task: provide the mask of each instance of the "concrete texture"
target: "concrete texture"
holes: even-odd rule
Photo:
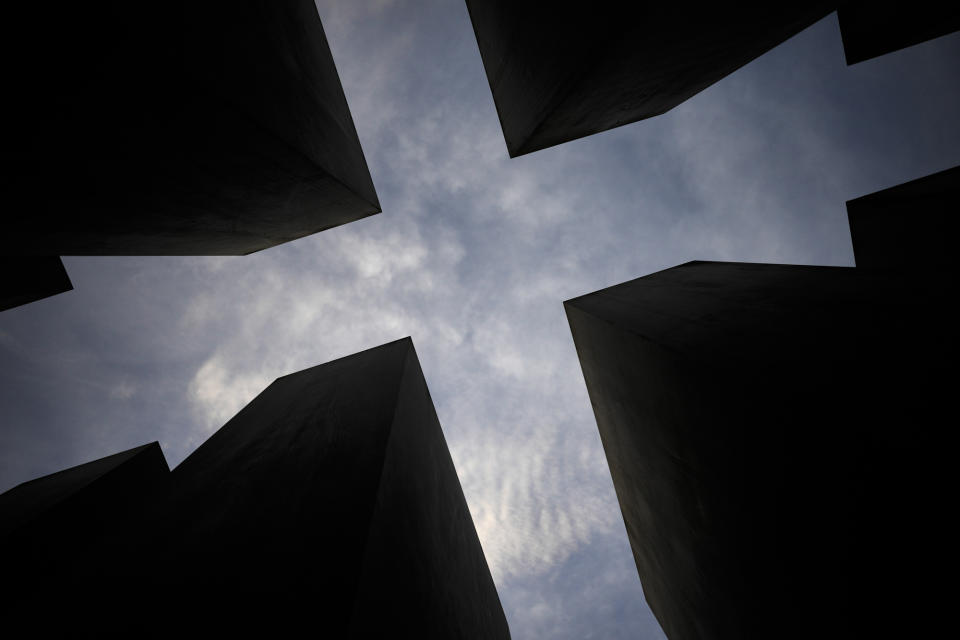
[[[880,2],[860,0],[840,2],[837,13],[847,64],[851,65],[960,30],[960,7],[955,3],[926,0]]]
[[[938,304],[936,289],[916,277],[850,268],[692,262],[565,302],[567,315],[647,601],[670,639],[906,637],[934,629],[937,610],[949,611],[935,576],[943,562],[950,565],[952,543],[945,510],[949,485],[942,430],[957,342]]]
[[[198,3],[181,0],[157,5],[122,3],[19,3],[7,13],[8,24],[17,25],[3,42],[10,122],[17,123],[7,144],[8,210],[17,212],[4,231],[13,239],[3,250],[15,254],[100,255],[244,255],[376,213],[380,207],[315,5],[312,1],[212,0]]]
[[[102,605],[75,596],[81,586],[93,587],[98,601],[110,602],[111,615],[148,637],[297,637],[307,632],[324,637],[510,638],[508,627],[411,341],[407,338],[277,379],[175,469],[164,495],[131,512],[129,519],[103,534],[68,576],[58,576],[67,606],[82,618]]]
[[[0,256],[0,311],[6,310],[64,292],[72,290],[73,286],[60,258],[56,256],[34,256],[12,257]]]
[[[587,6],[580,2],[541,3],[530,0],[466,0],[510,157],[514,157],[664,113],[831,12],[836,4],[826,2],[749,4],[629,3],[606,0]]]
[[[945,276],[953,272],[955,265],[952,239],[956,237],[960,215],[960,166],[958,166],[846,202],[856,265],[862,268],[929,270],[930,275],[935,276],[938,271]]]

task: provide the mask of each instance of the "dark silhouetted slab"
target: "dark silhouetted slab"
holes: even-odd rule
[[[48,588],[51,580],[71,573],[70,567],[89,551],[92,544],[126,519],[130,511],[151,500],[169,479],[169,470],[158,443],[154,442],[20,484],[0,495],[0,547],[3,559],[2,599],[28,596],[38,589]]]
[[[664,113],[829,13],[836,5],[826,2],[748,3],[666,3],[602,1],[587,4],[582,2],[537,2],[533,0],[466,0],[510,156],[514,157]]]
[[[960,166],[848,201],[847,208],[856,265],[862,268],[889,268],[929,270],[932,276],[939,270],[944,274],[952,273],[955,268],[954,246],[960,215]]]
[[[283,607],[285,618],[271,622],[295,630],[317,615],[324,620],[323,631],[333,637],[508,638],[506,622],[410,339],[405,339],[278,379],[174,470],[172,495],[159,519],[165,532],[164,563],[176,569],[170,588],[184,605],[205,594],[221,594],[225,602],[257,607],[268,601]]]
[[[376,213],[380,207],[313,0],[174,1],[157,4],[107,2],[91,5],[57,0],[51,3],[17,3],[4,15],[11,28],[3,45],[8,119],[13,125],[5,150],[8,218],[4,232],[17,241],[6,243],[3,251],[16,254],[96,255],[244,255]]]
[[[902,0],[881,2],[861,0],[842,2],[837,12],[847,64],[850,65],[960,30],[960,6],[954,2],[942,2],[927,0],[906,1]]]
[[[56,256],[34,256],[12,257],[0,256],[0,311],[8,309],[71,290],[73,287],[60,258]]]
[[[647,601],[671,640],[703,639],[905,637],[930,630],[938,610],[949,611],[934,575],[952,562],[952,540],[947,528],[948,468],[943,418],[950,392],[955,342],[930,290],[913,277],[851,268],[692,262],[565,302],[567,315]]]
[[[510,638],[507,623],[412,344],[408,338],[277,379],[172,472],[164,498],[134,512],[129,520],[107,532],[69,575],[54,574],[70,610],[96,610],[98,605],[75,595],[82,584],[110,606],[112,620],[135,626],[140,637],[299,637],[306,634],[332,638]]]

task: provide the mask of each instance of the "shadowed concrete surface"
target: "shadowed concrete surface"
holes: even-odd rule
[[[451,459],[411,340],[407,338],[277,379],[172,472],[167,491],[93,544],[65,583],[95,585],[132,620],[150,619],[145,635],[225,635],[231,637],[293,637],[307,631],[326,637],[510,638],[506,620]]]
[[[529,0],[466,0],[509,154],[514,157],[664,113],[823,17],[836,7],[830,2],[800,2],[749,4],[630,3],[606,0],[586,5],[581,2],[542,3]]]
[[[945,276],[955,269],[953,238],[957,237],[957,223],[960,216],[960,166],[943,171],[846,202],[856,266],[863,268],[929,269],[930,277]]]
[[[376,213],[380,207],[315,5],[311,0],[272,2],[265,0],[213,0],[198,3],[178,1],[156,5],[107,2],[92,6],[67,2],[18,4],[7,13],[8,23],[15,26],[2,46],[13,132],[4,152],[12,223],[4,230],[15,240],[3,249],[12,254],[103,255],[244,255]]]
[[[857,0],[841,2],[837,13],[847,64],[850,65],[960,30],[960,6],[956,3],[925,0],[881,2]]]
[[[0,311],[32,302],[74,289],[60,258],[56,256],[22,256],[12,257],[0,256]]]
[[[692,262],[565,302],[567,315],[647,601],[670,640],[790,637],[907,637],[928,627],[944,599],[934,585],[938,566],[952,563],[944,510],[947,483],[945,453],[938,452],[956,342],[936,304],[935,284],[928,288],[921,278],[851,268]]]
[[[49,587],[49,575],[69,574],[79,554],[85,553],[91,544],[125,519],[130,511],[162,490],[169,479],[169,470],[158,443],[155,442],[23,483],[0,495],[0,541],[3,558],[2,592],[4,601],[23,597]]]

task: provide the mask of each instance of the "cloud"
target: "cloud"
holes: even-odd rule
[[[197,406],[200,416],[200,423],[209,433],[223,424],[251,400],[272,381],[269,375],[259,372],[247,370],[239,371],[226,367],[222,356],[217,354],[202,364],[194,376],[190,384],[190,394],[193,401]],[[206,438],[202,438],[194,443],[198,445]]]
[[[124,380],[116,384],[110,388],[109,393],[110,397],[120,400],[128,400],[134,396],[137,390],[135,385],[128,381]]]

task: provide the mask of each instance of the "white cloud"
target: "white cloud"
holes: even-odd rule
[[[226,367],[223,362],[224,358],[219,354],[212,357],[202,364],[191,381],[189,391],[191,398],[199,407],[201,423],[208,434],[223,424],[265,388],[271,380],[269,375],[253,371]]]
[[[127,400],[133,397],[136,392],[136,386],[128,381],[121,381],[110,388],[109,393],[110,397],[120,400]]]

